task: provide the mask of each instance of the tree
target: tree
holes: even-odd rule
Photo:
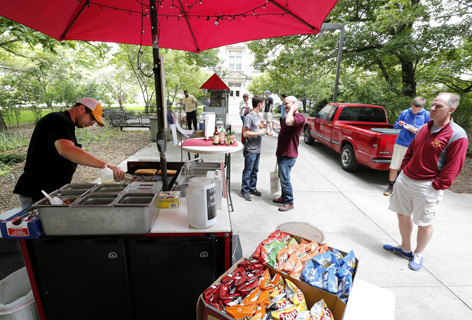
[[[422,93],[425,82],[438,72],[438,66],[450,65],[446,72],[448,77],[435,77],[437,83],[443,84],[451,74],[457,82],[459,74],[470,68],[470,53],[468,40],[471,36],[471,28],[470,9],[465,2],[448,0],[446,5],[440,0],[421,1],[417,0],[340,0],[328,17],[325,22],[342,23],[346,29],[342,60],[342,72],[350,67],[359,72],[365,72],[388,84],[389,90],[397,95],[411,98],[418,94],[418,87]],[[256,54],[256,63],[261,63],[264,69],[282,79],[288,76],[287,68],[291,75],[295,74],[304,79],[307,87],[314,80],[320,80],[316,75],[328,75],[335,71],[339,33],[325,32],[317,36],[308,36],[304,35],[269,39],[251,43],[250,47]],[[464,67],[455,73],[452,66],[457,64]],[[274,54],[276,59],[266,59]]]

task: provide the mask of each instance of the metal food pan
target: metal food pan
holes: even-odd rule
[[[74,203],[79,199],[80,199],[80,195],[60,195],[62,196],[57,196],[66,203],[59,205],[52,205],[46,197],[33,204],[34,207],[38,208],[38,212],[44,211],[46,208],[50,208],[50,209],[63,211],[64,208],[69,206]]]
[[[77,197],[77,198],[87,193],[88,191],[88,189],[67,189],[61,190],[63,189],[58,189],[50,194],[51,197],[57,196],[58,197]]]
[[[71,190],[82,189],[86,189],[90,191],[98,185],[96,184],[74,184],[70,183],[72,184],[67,184],[61,188],[59,189],[62,190]]]
[[[125,193],[120,196],[117,200],[115,206],[122,206],[126,205],[133,206],[146,206],[150,205],[154,202],[155,202],[156,197],[156,193],[145,193],[135,192],[133,193]]]
[[[73,205],[78,206],[100,207],[109,206],[111,207],[112,203],[116,200],[119,195],[119,193],[89,193],[83,197]]]
[[[219,162],[194,162],[190,165],[190,169],[193,168],[211,169],[216,170],[220,169],[221,171],[221,163]]]
[[[158,181],[159,182],[133,182],[123,191],[126,192],[153,192],[155,193],[161,191],[162,187],[162,182]]]
[[[125,184],[102,184],[100,185],[99,185],[95,188],[93,190],[94,193],[103,192],[121,192],[126,189],[126,187],[129,185]]]

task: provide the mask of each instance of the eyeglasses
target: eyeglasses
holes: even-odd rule
[[[90,115],[92,121],[96,122],[95,118],[93,114],[93,113],[89,108],[85,107],[86,112]]]

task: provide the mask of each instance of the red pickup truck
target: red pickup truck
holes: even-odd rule
[[[395,141],[400,130],[394,129],[392,125],[388,123],[387,116],[384,108],[380,106],[359,104],[337,103],[331,103],[323,107],[319,112],[308,117],[304,130],[304,142],[311,145],[316,139],[341,154],[340,159],[342,168],[347,171],[355,171],[359,163],[374,169],[383,170],[389,170],[389,166],[391,159]]]

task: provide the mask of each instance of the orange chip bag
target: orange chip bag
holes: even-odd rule
[[[259,296],[261,293],[261,289],[258,287],[254,289],[243,299],[241,304],[246,305],[254,304],[258,304],[258,300]]]
[[[291,254],[297,249],[298,245],[297,241],[293,238],[292,238],[289,243],[288,246],[283,248],[278,252],[277,257],[277,261],[279,266],[280,266],[287,261]]]
[[[254,304],[252,305],[241,305],[229,306],[225,307],[225,311],[232,317],[235,319],[240,319],[246,317],[251,317],[255,314],[257,307],[258,306]]]
[[[266,269],[259,280],[259,286],[263,289],[267,289],[270,285],[271,280],[269,271],[270,270]]]
[[[279,270],[284,271],[288,273],[290,273],[295,266],[299,258],[299,256],[303,255],[304,252],[307,245],[306,241],[305,243],[303,243],[298,246],[296,251],[292,253],[288,260],[284,264],[280,266]]]

